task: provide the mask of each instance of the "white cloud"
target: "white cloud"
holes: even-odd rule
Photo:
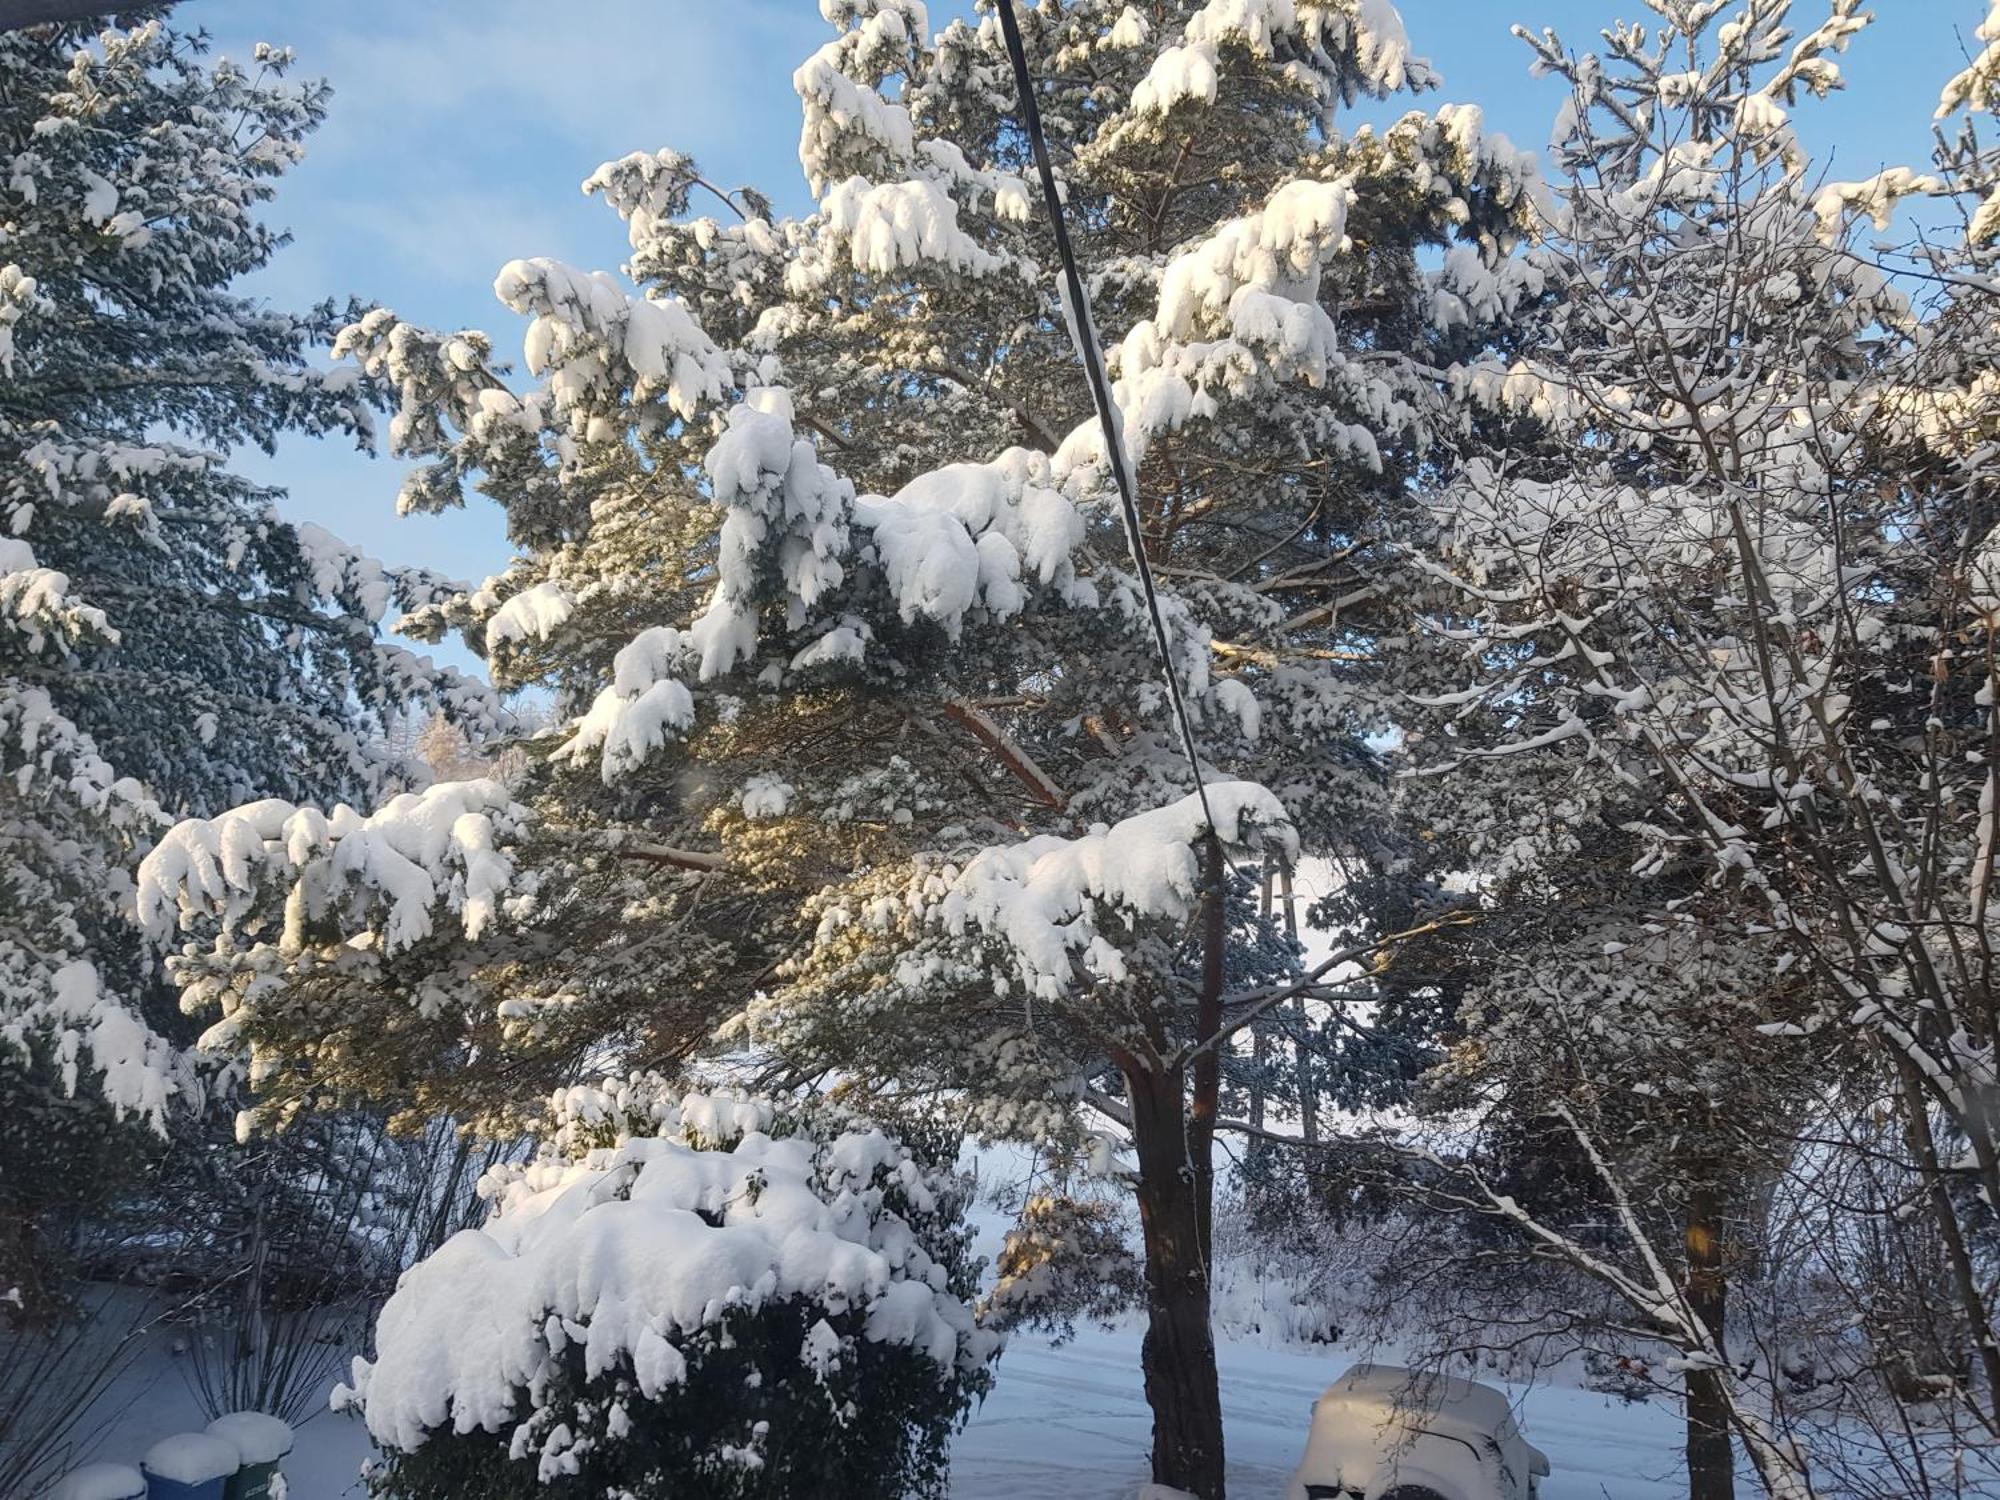
[[[699,156],[741,158],[747,145],[766,167],[776,146],[789,156],[796,143],[797,117],[790,90],[790,73],[829,33],[812,8],[793,0],[575,0],[556,8],[536,0],[392,6],[370,2],[323,11],[344,16],[306,58],[335,82],[337,116],[328,148],[351,149],[365,135],[369,141],[439,126],[452,141],[504,138],[544,152],[575,148],[578,181],[603,157],[670,144]]]

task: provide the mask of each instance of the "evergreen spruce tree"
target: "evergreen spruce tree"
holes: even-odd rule
[[[151,958],[130,924],[131,864],[172,821],[266,794],[371,802],[406,771],[375,748],[382,715],[412,698],[443,702],[481,724],[492,719],[488,692],[376,638],[391,604],[426,604],[447,590],[442,579],[383,568],[314,527],[286,524],[271,492],[229,471],[227,453],[247,443],[269,448],[282,432],[368,436],[367,382],[309,365],[306,351],[339,326],[331,304],[296,317],[231,289],[284,243],[257,215],[326,108],[325,86],[289,80],[289,55],[262,47],[251,67],[202,59],[200,39],[151,20],[120,31],[51,24],[0,35],[0,1077],[10,1101],[0,1185],[10,1226],[0,1292],[39,1276],[33,1243],[41,1209],[80,1186],[44,1148],[55,1139],[99,1139],[114,1119],[163,1132],[177,1103],[198,1102],[204,1084],[187,1062]]]

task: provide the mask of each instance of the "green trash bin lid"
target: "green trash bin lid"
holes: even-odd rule
[[[83,1466],[64,1476],[48,1494],[47,1500],[142,1500],[146,1493],[146,1480],[138,1469],[129,1465],[109,1462],[99,1462]]]
[[[206,1430],[209,1435],[231,1443],[238,1451],[245,1465],[275,1464],[293,1449],[294,1437],[292,1428],[280,1418],[256,1411],[238,1411],[221,1416],[211,1422]]]

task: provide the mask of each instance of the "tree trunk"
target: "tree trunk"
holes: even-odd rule
[[[1204,1279],[1211,1260],[1214,1186],[1214,1139],[1220,1104],[1222,1001],[1225,978],[1224,956],[1227,939],[1224,856],[1220,839],[1211,831],[1203,843],[1204,881],[1202,976],[1195,1028],[1199,1049],[1194,1056],[1186,1124],[1185,1149],[1191,1174],[1199,1253]]]
[[[1318,1117],[1318,1102],[1311,1057],[1305,1040],[1308,1018],[1305,999],[1301,995],[1292,1002],[1298,1032],[1295,1044],[1295,1063],[1302,1138],[1310,1144],[1319,1140]],[[1292,873],[1289,865],[1280,868],[1281,898],[1287,935],[1296,941],[1298,937],[1298,923]]]
[[[2000,1349],[1991,1332],[1992,1322],[1948,1184],[1931,1124],[1926,1097],[1913,1062],[1904,1050],[1891,1049],[1901,1083],[1899,1098],[1907,1140],[1925,1184],[1930,1212],[1951,1263],[1954,1283],[1969,1332],[1975,1340],[1986,1379],[1988,1412],[1993,1421],[2000,1424]]]
[[[1271,1046],[1267,1026],[1258,1024],[1252,1027],[1252,1057],[1254,1070],[1249,1102],[1249,1121],[1256,1130],[1262,1130],[1266,1124],[1267,1102],[1266,1078],[1271,1059]],[[1277,874],[1274,862],[1267,858],[1259,887],[1259,918],[1267,924],[1272,916]],[[1254,1134],[1246,1144],[1246,1154],[1252,1162],[1259,1160],[1270,1144]],[[1253,1180],[1259,1175],[1252,1172]]]
[[[1148,1069],[1134,1062],[1124,1069],[1139,1171],[1138,1197],[1145,1262],[1148,1323],[1142,1351],[1145,1391],[1153,1417],[1153,1482],[1189,1492],[1203,1500],[1222,1500],[1224,1493],[1222,1424],[1212,1328],[1206,1238],[1197,1197],[1199,1177],[1190,1158],[1191,1141],[1181,1073]]]
[[[1723,1387],[1724,1374],[1711,1369],[1693,1369],[1686,1373],[1686,1449],[1690,1500],[1735,1500],[1733,1457],[1728,1397]],[[1723,1232],[1718,1193],[1706,1184],[1692,1190],[1686,1223],[1687,1297],[1693,1311],[1710,1332],[1715,1348],[1721,1352],[1726,1324],[1727,1281],[1723,1261]]]

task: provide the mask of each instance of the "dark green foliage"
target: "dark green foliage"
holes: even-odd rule
[[[161,1142],[135,1122],[117,1120],[92,1091],[67,1092],[48,1049],[36,1046],[26,1058],[0,1048],[0,1167],[0,1331],[49,1321],[65,1314],[79,1254],[78,1231],[85,1218],[139,1183],[160,1152]]]
[[[417,769],[385,745],[385,728],[407,704],[444,704],[472,723],[492,723],[490,693],[376,638],[394,607],[425,603],[444,581],[379,565],[278,512],[279,493],[230,472],[231,454],[294,433],[369,441],[371,386],[319,368],[312,354],[354,310],[326,303],[298,316],[237,290],[287,239],[260,215],[327,110],[327,85],[290,78],[291,55],[263,45],[244,63],[209,57],[201,34],[174,30],[158,6],[124,8],[120,23],[52,25],[0,33],[0,1090],[0,1290],[54,1308],[77,1270],[140,1279],[192,1275],[184,1250],[196,1244],[205,1274],[231,1236],[213,1229],[258,1176],[210,1112],[233,1092],[200,1074],[188,1051],[208,1022],[179,1015],[130,916],[131,868],[174,818],[263,797],[370,804]],[[184,1196],[160,1233],[126,1227],[197,1180],[225,1184],[194,1213]],[[302,1248],[344,1256],[341,1239],[302,1229]],[[141,1171],[163,1152],[172,1169],[130,1196]]]
[[[715,1311],[701,1329],[671,1333],[685,1373],[663,1377],[625,1352],[593,1376],[587,1365],[588,1319],[562,1320],[540,1376],[514,1393],[514,1424],[499,1431],[433,1429],[413,1452],[385,1448],[370,1477],[371,1493],[400,1500],[491,1500],[530,1495],[556,1500],[698,1496],[744,1500],[810,1495],[869,1500],[946,1495],[950,1439],[992,1384],[993,1339],[979,1334],[947,1370],[924,1348],[869,1332],[872,1303],[798,1295]],[[893,1135],[920,1167],[916,1180],[879,1166],[863,1191],[840,1187],[836,1212],[860,1212],[878,1225],[900,1223],[929,1256],[929,1286],[970,1304],[984,1264],[971,1253],[970,1181],[953,1170],[963,1141],[960,1131],[930,1114],[899,1123]],[[699,1152],[732,1152],[743,1142],[746,1115],[683,1108],[686,1097],[662,1074],[634,1074],[576,1091],[528,1125],[543,1140],[541,1163],[590,1161],[644,1136],[670,1139]],[[835,1156],[834,1143],[867,1135],[877,1125],[817,1097],[780,1105],[759,1122],[764,1136],[808,1138]],[[721,1207],[694,1210],[713,1228],[726,1224]],[[817,1190],[835,1202],[831,1176]],[[520,1171],[502,1167],[495,1184]],[[629,1177],[614,1196],[633,1191]]]
[[[688,1359],[687,1380],[646,1400],[628,1371],[585,1379],[582,1344],[571,1342],[558,1363],[547,1404],[578,1440],[566,1450],[575,1470],[538,1480],[535,1458],[511,1458],[507,1434],[438,1432],[413,1454],[388,1453],[371,1478],[371,1493],[403,1500],[510,1500],[531,1494],[551,1500],[597,1500],[606,1495],[630,1495],[636,1500],[700,1495],[706,1500],[773,1500],[806,1495],[868,1500],[944,1496],[948,1486],[948,1442],[983,1385],[946,1377],[926,1354],[905,1346],[856,1340],[850,1360],[820,1380],[800,1367],[798,1352],[808,1332],[823,1316],[841,1334],[859,1335],[865,1313],[828,1316],[822,1303],[801,1298],[751,1311],[737,1309],[681,1348]],[[762,1462],[717,1462],[718,1443],[756,1454]],[[538,1443],[554,1424],[535,1426]]]

